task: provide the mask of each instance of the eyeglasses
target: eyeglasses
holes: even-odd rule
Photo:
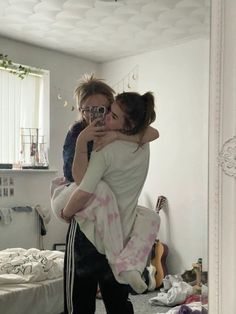
[[[90,107],[81,108],[81,112],[84,113],[95,113],[106,114],[108,112],[108,108],[107,108],[104,106],[88,106]]]

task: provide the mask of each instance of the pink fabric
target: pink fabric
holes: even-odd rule
[[[142,273],[146,266],[148,257],[159,230],[160,222],[160,217],[155,211],[138,205],[135,210],[137,214],[134,222],[132,231],[127,240],[123,238],[125,227],[121,222],[119,210],[115,196],[109,186],[105,182],[100,181],[91,199],[85,208],[76,213],[75,218],[79,224],[82,231],[86,236],[95,246],[100,253],[105,254],[116,278],[120,283],[125,283],[119,276],[119,272],[130,270],[136,270]],[[62,185],[59,179],[59,187],[55,189],[51,201],[52,206],[54,213],[58,214],[68,201],[71,194],[77,187],[74,182],[68,187]]]

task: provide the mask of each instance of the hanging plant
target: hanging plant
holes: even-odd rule
[[[5,69],[9,70],[9,72],[17,76],[21,79],[24,79],[31,71],[31,69],[21,65],[17,65],[12,62],[13,61],[8,58],[8,55],[5,55],[0,53],[0,67],[4,68]]]

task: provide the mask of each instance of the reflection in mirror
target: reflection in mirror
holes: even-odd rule
[[[51,172],[0,170],[0,202],[1,206],[0,249],[22,247],[26,249],[34,247],[52,250],[55,243],[64,244],[67,227],[52,216],[50,222],[46,226],[46,234],[42,237],[39,219],[35,211],[12,211],[8,208],[30,206],[33,210],[38,204],[46,211],[50,209],[50,199],[49,184],[56,175],[62,175],[62,147],[68,128],[77,117],[78,111],[69,109],[74,108],[73,91],[81,74],[95,72],[97,77],[103,78],[118,92],[135,90],[142,93],[149,90],[153,92],[156,100],[157,118],[153,125],[160,133],[160,138],[150,144],[151,152],[149,173],[140,198],[140,204],[155,209],[159,195],[167,199],[160,212],[161,224],[157,237],[159,243],[167,246],[168,252],[159,265],[166,275],[184,274],[185,280],[199,286],[200,282],[207,286],[206,273],[208,269],[207,251],[208,135],[209,27],[210,19],[210,2],[206,0],[188,1],[181,0],[153,1],[142,0],[128,1],[89,1],[61,1],[61,7],[56,2],[36,1],[17,1],[14,6],[4,2],[4,24],[0,24],[0,39],[1,53],[8,55],[16,63],[50,71],[50,88],[46,92],[50,99],[50,141],[49,160]],[[132,299],[135,303],[138,298],[147,303],[144,309],[138,302],[135,309],[148,313],[148,296],[142,295]],[[26,20],[32,24],[26,30]],[[3,187],[3,182],[10,182],[14,182]],[[159,290],[155,290],[151,296],[156,296]],[[150,313],[157,313],[155,306]],[[76,21],[75,13],[81,15]],[[64,106],[66,101],[70,106]],[[200,276],[200,269],[204,275]]]

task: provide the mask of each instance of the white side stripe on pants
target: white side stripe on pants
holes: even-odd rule
[[[68,313],[71,314],[73,313],[73,294],[74,274],[74,245],[77,222],[73,219],[71,222],[70,231],[69,231],[67,247],[67,251],[66,270],[66,298]]]

